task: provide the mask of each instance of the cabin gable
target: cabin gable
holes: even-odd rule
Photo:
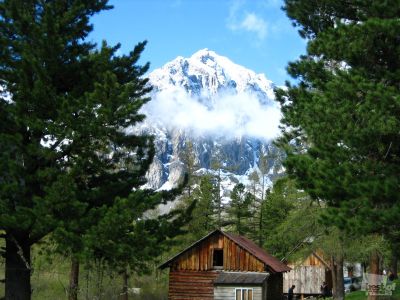
[[[190,271],[207,271],[218,270],[231,271],[262,272],[266,272],[266,267],[263,262],[230,239],[219,232],[215,232],[215,233],[182,253],[170,264],[171,270],[181,271],[185,270]]]

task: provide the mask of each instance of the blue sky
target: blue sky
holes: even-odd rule
[[[162,66],[178,56],[189,57],[198,50],[207,48],[229,58],[236,63],[253,70],[258,73],[263,73],[276,84],[281,85],[289,78],[285,70],[288,62],[294,60],[304,53],[306,45],[281,9],[284,1],[274,0],[111,0],[110,4],[114,5],[114,10],[104,11],[93,17],[94,31],[90,36],[93,41],[100,42],[104,39],[110,44],[122,43],[121,53],[128,53],[138,41],[148,40],[148,44],[142,56],[142,63],[147,61],[151,62],[151,70]]]

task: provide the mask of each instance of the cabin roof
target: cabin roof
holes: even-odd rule
[[[250,240],[245,237],[221,231],[222,230],[217,229],[194,243],[161,265],[162,266],[158,267],[162,269],[167,267],[175,260],[187,251],[193,248],[211,236],[218,233],[223,235],[253,255],[261,261],[269,267],[267,268],[274,272],[287,272],[291,270],[291,268],[273,256],[268,253],[263,249]]]
[[[266,279],[267,279],[269,275],[268,273],[248,272],[221,272],[214,281],[215,286],[216,285],[230,284],[251,285],[259,285],[263,284]]]
[[[237,244],[259,259],[271,268],[273,272],[287,272],[291,270],[291,268],[267,252],[252,241],[243,236],[236,235],[229,233],[222,233],[226,236],[232,240]]]

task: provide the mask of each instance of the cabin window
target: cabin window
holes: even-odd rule
[[[223,249],[214,249],[213,252],[213,267],[223,267]]]
[[[236,295],[235,299],[238,300],[253,300],[253,289],[251,288],[236,288],[235,291],[235,295]]]

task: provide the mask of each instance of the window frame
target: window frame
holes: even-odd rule
[[[222,270],[223,268],[224,253],[223,248],[213,248],[212,255],[212,267],[213,269]],[[219,265],[214,265],[214,259],[216,254],[215,253],[216,250],[221,252],[222,255],[222,259],[221,263],[223,264]]]
[[[240,298],[239,300],[243,300],[243,291],[246,290],[247,292],[247,300],[252,300],[254,299],[254,289],[249,287],[237,287],[239,288],[235,288],[235,300],[238,300],[237,297],[237,292],[240,291]],[[248,296],[248,291],[251,291],[251,299]]]

